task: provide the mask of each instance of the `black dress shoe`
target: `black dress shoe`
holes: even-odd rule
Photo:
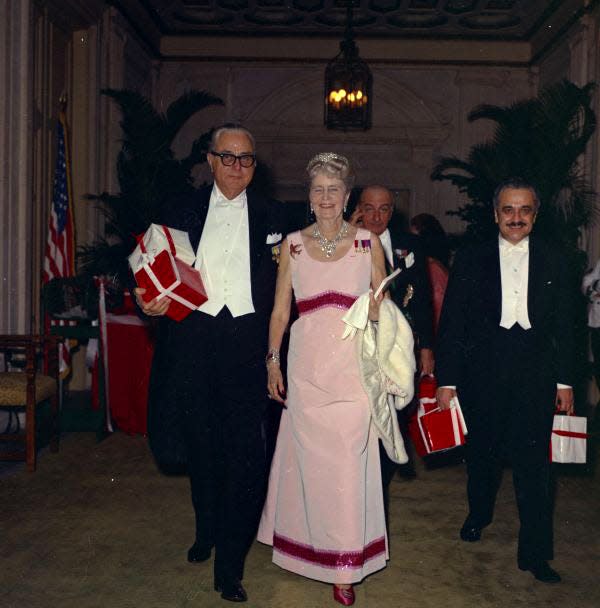
[[[247,601],[247,594],[239,579],[230,579],[222,581],[215,579],[214,586],[215,591],[220,592],[223,599],[234,602],[243,602]]]
[[[196,542],[189,548],[187,556],[188,562],[193,563],[199,563],[203,562],[207,560],[211,557],[211,547],[207,547]]]
[[[463,541],[468,542],[476,542],[480,540],[481,536],[481,528],[473,525],[463,525],[460,531],[460,537]]]
[[[541,561],[531,564],[518,563],[518,568],[524,571],[530,571],[537,580],[547,583],[557,583],[561,581],[561,577],[555,570],[550,567],[546,561]]]

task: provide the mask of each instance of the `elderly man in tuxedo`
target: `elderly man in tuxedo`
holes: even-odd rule
[[[196,526],[195,542],[187,553],[189,562],[201,562],[210,558],[214,546],[214,588],[228,601],[246,601],[247,595],[241,582],[245,557],[256,531],[266,485],[265,447],[262,428],[266,402],[265,355],[267,351],[268,322],[273,303],[278,244],[281,240],[281,208],[279,203],[265,199],[249,187],[254,174],[256,161],[254,138],[241,125],[229,124],[215,130],[207,158],[215,183],[170,204],[162,218],[163,224],[188,232],[192,245],[197,252],[196,267],[201,270],[209,300],[179,323],[163,317],[169,305],[168,299],[145,304],[140,297],[142,290],[136,289],[138,302],[147,315],[162,316],[152,373],[152,404],[176,403],[185,440]]]
[[[436,399],[442,408],[449,408],[451,399],[457,395],[463,408],[469,433],[467,440],[467,488],[469,512],[459,535],[466,542],[479,542],[482,529],[491,523],[502,467],[507,458],[511,463],[520,523],[517,560],[519,568],[531,572],[536,579],[547,583],[560,581],[560,576],[547,563],[553,556],[552,511],[550,488],[549,444],[555,408],[573,413],[572,370],[573,343],[572,334],[573,322],[564,261],[559,248],[531,235],[540,203],[535,187],[517,178],[500,183],[494,195],[494,213],[499,236],[459,252],[452,267],[441,318],[436,355],[436,370],[439,386]]]
[[[349,222],[359,224],[379,237],[385,253],[388,269],[394,269],[400,266],[403,270],[394,281],[390,290],[390,294],[393,300],[406,316],[412,328],[417,348],[420,372],[424,374],[432,374],[434,369],[432,308],[430,288],[425,265],[425,259],[417,236],[404,231],[392,229],[390,224],[394,211],[393,196],[389,189],[379,185],[369,185],[362,190],[355,210]],[[399,466],[389,459],[384,449],[380,449],[383,485],[387,512],[389,485],[397,469],[403,477],[412,478],[415,474],[412,463]],[[407,409],[398,412],[400,427],[406,443],[408,439],[407,426]],[[411,264],[407,264],[407,260],[415,261]]]

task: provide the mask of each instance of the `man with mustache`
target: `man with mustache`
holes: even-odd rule
[[[482,529],[492,522],[495,499],[504,462],[511,462],[520,523],[517,559],[519,569],[531,572],[536,579],[547,583],[560,582],[560,576],[546,562],[553,558],[552,511],[550,489],[549,444],[555,408],[573,414],[572,367],[573,356],[572,313],[564,259],[558,247],[531,235],[540,204],[536,189],[529,183],[515,177],[500,183],[494,195],[494,213],[499,232],[498,238],[462,250],[457,255],[451,272],[441,317],[436,363],[439,386],[436,399],[441,408],[448,408],[452,398],[458,395],[467,422],[467,488],[469,512],[460,532],[461,539],[466,542],[480,541]]]

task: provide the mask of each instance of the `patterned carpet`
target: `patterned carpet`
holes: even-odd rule
[[[5,608],[207,608],[228,606],[212,589],[212,562],[191,566],[184,557],[193,539],[193,520],[187,478],[162,476],[155,468],[145,438],[117,433],[99,443],[93,433],[67,433],[58,454],[42,451],[36,473],[28,474],[22,465],[5,466],[0,481],[0,575],[1,605]],[[544,585],[516,568],[516,513],[510,471],[506,471],[498,499],[495,522],[484,531],[481,543],[465,544],[457,538],[465,513],[465,470],[461,463],[426,470],[419,461],[416,480],[395,479],[392,484],[390,512],[391,559],[387,568],[364,581],[357,589],[357,608],[470,608],[541,607],[597,608],[600,604],[600,492],[597,465],[556,465],[557,483],[555,530],[556,558],[552,565],[564,576],[561,585]],[[247,560],[245,583],[249,596],[248,608],[315,608],[335,606],[329,586],[288,573],[271,564],[269,548],[255,543]],[[592,462],[598,464],[597,449]]]

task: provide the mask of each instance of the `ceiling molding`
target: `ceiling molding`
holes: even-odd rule
[[[110,4],[118,10],[129,25],[150,51],[154,58],[159,59],[160,55],[161,38],[163,34],[157,22],[140,0],[110,0]]]
[[[431,25],[423,28],[399,27],[395,36],[369,23],[366,17],[355,28],[361,56],[370,62],[400,65],[454,65],[531,67],[540,61],[591,6],[597,6],[598,0],[459,0],[354,0],[387,18],[392,14],[423,15],[437,13],[451,15],[454,28]],[[321,15],[318,33],[308,34],[298,27],[252,22],[254,13],[250,9],[280,8],[282,16],[290,0],[110,0],[149,49],[154,58],[166,61],[184,61],[222,63],[324,63],[337,54],[342,28],[323,16],[338,14],[345,0],[293,0],[291,6]],[[243,27],[226,22],[206,32],[202,23],[184,25],[193,17],[219,6],[246,16]],[[507,17],[521,16],[519,26],[492,27],[493,21],[486,21],[491,13]],[[479,23],[478,35],[464,35],[465,23]],[[92,0],[92,4],[105,4],[99,0]],[[76,0],[66,0],[70,4],[77,4]],[[47,0],[56,3],[61,0]]]
[[[79,0],[34,0],[34,2],[40,9],[48,11],[48,15],[53,22],[58,24],[67,31],[73,31],[79,29],[84,29],[97,23],[101,18],[102,14],[107,8],[107,2],[104,0],[88,0],[86,3]]]
[[[558,10],[554,11],[537,30],[531,39],[532,51],[532,57],[531,61],[533,64],[537,63],[551,51],[564,37],[567,32],[580,20],[582,16],[591,11],[599,4],[598,0],[573,0],[562,3]]]
[[[353,28],[358,36],[381,38],[429,38],[495,40],[527,40],[547,15],[570,0],[353,0]],[[291,35],[340,37],[346,26],[346,8],[349,0],[137,0],[156,23],[163,34],[174,36],[231,35],[280,37]]]
[[[258,61],[281,62],[326,63],[339,51],[339,41],[328,38],[310,38],[310,45],[303,37],[288,37],[284,46],[279,38],[242,39],[238,37],[181,37],[165,36],[161,41],[161,56],[166,60],[188,60],[254,62]],[[530,44],[525,42],[490,41],[485,43],[459,40],[397,40],[357,39],[362,59],[373,63],[416,64],[465,64],[480,65],[484,64],[529,66],[531,58]]]

